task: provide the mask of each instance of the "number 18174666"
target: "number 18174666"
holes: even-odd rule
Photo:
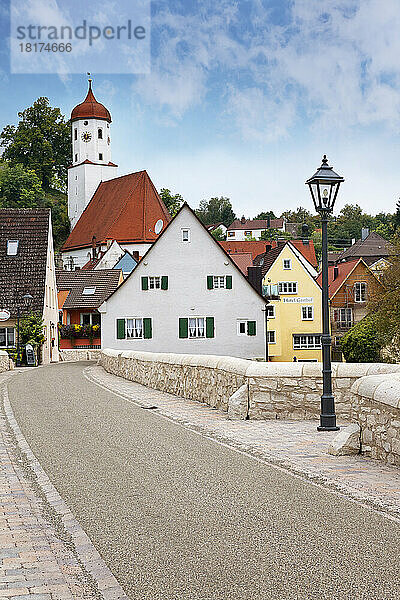
[[[72,43],[52,43],[38,42],[32,43],[26,42],[28,43],[20,43],[19,46],[21,52],[27,52],[25,53],[34,52],[72,52]]]

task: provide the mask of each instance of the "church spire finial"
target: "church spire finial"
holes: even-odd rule
[[[92,86],[92,80],[91,73],[89,72],[87,72],[89,85],[89,90],[91,90]]]

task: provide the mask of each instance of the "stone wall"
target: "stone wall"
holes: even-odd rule
[[[309,419],[318,418],[320,411],[320,397],[322,393],[321,363],[260,363],[236,358],[210,355],[163,354],[105,349],[101,354],[100,363],[107,371],[150,387],[204,403],[228,411],[229,399],[244,383],[248,390],[244,418],[259,419]],[[350,387],[358,378],[372,374],[400,372],[400,365],[372,364],[357,364],[335,363],[333,367],[333,387],[337,404],[337,413],[340,418],[347,420],[351,418],[352,409],[349,401]]]
[[[83,349],[66,349],[62,350],[60,349],[59,353],[59,357],[60,361],[66,362],[77,361],[94,360],[98,360],[101,354],[101,350],[95,350],[91,349],[87,350]]]
[[[228,412],[229,418],[242,419],[318,419],[320,412],[320,398],[322,391],[321,363],[260,363],[224,356],[169,354],[112,350],[106,349],[101,354],[100,363],[108,372],[142,384],[186,398],[199,401]],[[361,429],[361,453],[400,466],[400,364],[359,364],[333,363],[333,387],[336,403],[336,411],[339,421],[352,421],[358,423]]]
[[[14,364],[12,360],[9,357],[8,353],[5,351],[0,350],[0,373],[6,371],[14,369]]]
[[[359,423],[361,430],[361,452],[366,455],[393,464],[400,465],[400,373],[391,373],[393,374],[372,375],[361,378],[352,385],[349,400],[352,408],[351,413],[351,419]]]

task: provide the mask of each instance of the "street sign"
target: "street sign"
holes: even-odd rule
[[[36,366],[36,360],[34,350],[31,344],[27,344],[25,347],[27,366]]]
[[[0,321],[6,321],[11,318],[9,317],[11,316],[9,311],[5,309],[1,310],[0,311]]]

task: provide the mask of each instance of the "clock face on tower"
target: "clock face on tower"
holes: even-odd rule
[[[86,131],[82,134],[82,136],[81,137],[84,142],[89,142],[91,140],[92,136],[90,132]]]

